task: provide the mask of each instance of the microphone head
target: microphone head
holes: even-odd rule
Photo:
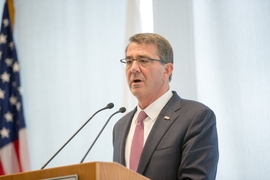
[[[108,109],[110,109],[114,107],[114,104],[113,103],[109,103],[107,106]]]
[[[119,112],[123,113],[127,110],[126,109],[125,107],[121,107],[119,110]]]

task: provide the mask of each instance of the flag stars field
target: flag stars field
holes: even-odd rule
[[[18,111],[20,111],[21,107],[21,103],[19,101],[16,105],[17,112]]]
[[[3,22],[4,27],[7,27],[9,24],[9,20],[8,19],[4,19]]]
[[[19,65],[16,61],[13,66],[13,72],[19,72],[19,68],[20,70]]]
[[[13,114],[8,111],[4,116],[7,122],[13,122]]]
[[[14,44],[15,43],[11,42],[9,44],[10,49],[12,50],[14,48]]]
[[[10,131],[4,127],[3,127],[1,131],[0,129],[0,132],[2,139],[7,138],[9,138],[9,133]]]
[[[5,90],[4,92],[1,88],[0,91],[0,99],[4,99],[5,97]]]
[[[0,44],[6,44],[7,40],[6,41],[7,37],[7,36],[3,34],[0,34]]]
[[[5,61],[5,62],[7,65],[7,66],[11,67],[13,62],[14,61],[10,58],[6,58]]]
[[[1,76],[1,77],[3,83],[6,82],[10,82],[10,74],[9,74],[6,72],[4,72]]]
[[[16,105],[17,103],[17,97],[16,97],[12,95],[9,100],[12,105]]]

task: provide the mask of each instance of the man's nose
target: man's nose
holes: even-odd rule
[[[138,62],[134,60],[130,68],[130,70],[132,73],[136,72],[140,72],[140,67]]]

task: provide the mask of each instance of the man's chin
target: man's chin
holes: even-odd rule
[[[138,97],[142,95],[141,89],[140,91],[138,88],[133,88],[132,87],[131,92],[134,96],[138,98]]]

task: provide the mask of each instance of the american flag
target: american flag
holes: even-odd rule
[[[29,171],[30,168],[29,163],[29,158],[28,154],[26,136],[24,115],[22,105],[22,98],[20,89],[19,66],[15,47],[12,34],[12,30],[7,1],[4,6],[4,10],[2,18],[0,37],[0,119],[0,175],[16,173],[16,172]]]

